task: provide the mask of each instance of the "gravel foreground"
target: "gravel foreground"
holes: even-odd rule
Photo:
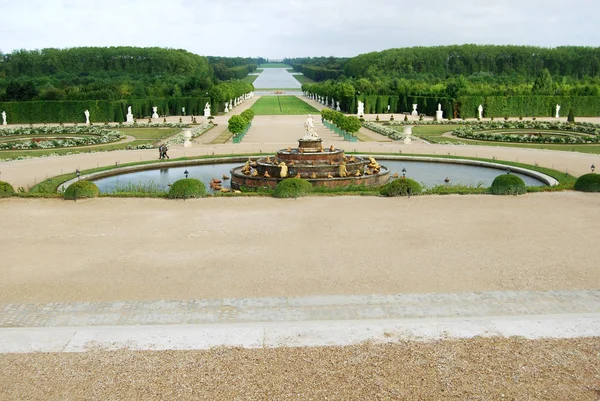
[[[600,396],[600,337],[563,340],[528,340],[520,338],[476,338],[467,340],[447,340],[431,342],[402,341],[398,343],[378,344],[368,343],[345,347],[244,349],[234,348],[218,348],[207,351],[135,351],[37,354],[0,354],[0,400],[26,399],[61,400],[89,399],[108,400],[124,399],[135,400],[182,399],[221,400],[464,400],[598,400]]]

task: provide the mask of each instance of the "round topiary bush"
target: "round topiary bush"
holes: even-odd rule
[[[527,191],[526,186],[523,180],[519,177],[515,175],[509,174],[502,174],[504,175],[497,176],[494,180],[491,187],[491,192],[496,195],[514,195],[525,194]]]
[[[64,199],[74,200],[84,198],[93,198],[98,196],[99,190],[97,186],[92,182],[84,180],[80,180],[73,183],[65,190],[64,195]]]
[[[197,179],[191,178],[184,178],[186,179],[181,179],[173,183],[170,188],[168,195],[168,198],[172,199],[176,199],[181,198],[186,199],[192,197],[197,198],[202,197],[206,195],[206,188],[204,183]]]
[[[575,181],[574,189],[578,191],[589,192],[600,192],[600,174],[589,173],[581,176]]]
[[[0,181],[0,198],[13,196],[15,193],[15,191],[11,184],[8,183],[3,181]]]
[[[313,188],[311,183],[306,180],[299,178],[288,178],[279,182],[276,187],[274,191],[273,196],[277,198],[295,198],[304,196],[311,192]]]
[[[407,178],[398,178],[384,186],[381,191],[381,195],[390,197],[401,196],[419,195],[422,191],[421,185],[417,182],[411,179]]]

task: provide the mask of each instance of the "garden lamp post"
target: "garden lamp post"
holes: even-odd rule
[[[78,179],[79,181],[81,173],[79,169],[76,169],[76,172],[75,172]]]
[[[185,178],[186,178],[187,180],[188,176],[189,173],[187,169],[184,171]]]
[[[404,168],[402,169],[403,179],[406,178],[406,172],[407,172],[406,168]]]
[[[591,168],[592,173],[594,173],[595,169],[595,165],[593,163],[590,168]]]

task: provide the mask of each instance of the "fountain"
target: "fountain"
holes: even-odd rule
[[[237,190],[244,188],[273,188],[282,180],[288,177],[294,177],[306,179],[314,186],[332,187],[343,187],[353,185],[378,186],[387,183],[389,178],[389,170],[384,166],[379,165],[372,157],[367,159],[357,156],[346,156],[343,149],[336,149],[333,145],[328,148],[323,147],[322,140],[315,131],[312,118],[310,114],[305,124],[306,133],[298,142],[298,147],[279,150],[274,156],[261,157],[256,160],[249,159],[245,165],[231,169],[231,188]]]

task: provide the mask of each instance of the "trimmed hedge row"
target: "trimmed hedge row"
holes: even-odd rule
[[[380,191],[381,195],[389,197],[401,196],[420,195],[422,191],[421,185],[417,182],[411,179],[407,178],[399,178],[385,185]]]
[[[250,73],[256,70],[258,66],[257,64],[249,64],[245,65],[242,65],[229,68],[230,71],[234,74],[234,78],[238,79],[242,79]]]
[[[182,115],[182,107],[185,107],[186,115],[202,115],[206,102],[210,102],[210,97],[184,97],[180,98],[158,99],[134,99],[115,101],[95,101],[91,100],[75,101],[42,101],[20,102],[8,102],[0,103],[0,110],[6,111],[8,124],[49,123],[72,122],[85,123],[84,111],[89,110],[91,123],[118,122],[124,122],[128,106],[131,106],[135,118],[149,118],[152,114],[152,107],[158,107],[158,115]]]
[[[544,117],[551,117],[555,115],[555,107],[558,103],[561,107],[561,115],[566,116],[571,108],[576,116],[600,116],[600,96],[580,96],[576,97],[564,96],[544,96],[538,95],[536,96],[462,96],[457,99],[458,114],[462,118],[476,118],[478,115],[478,106],[481,104],[484,110],[482,115],[486,118],[492,117],[497,118],[506,116],[511,117],[533,117],[537,116]]]
[[[279,182],[273,192],[273,196],[277,198],[296,198],[304,196],[312,192],[313,188],[309,181],[299,178],[288,178]]]

